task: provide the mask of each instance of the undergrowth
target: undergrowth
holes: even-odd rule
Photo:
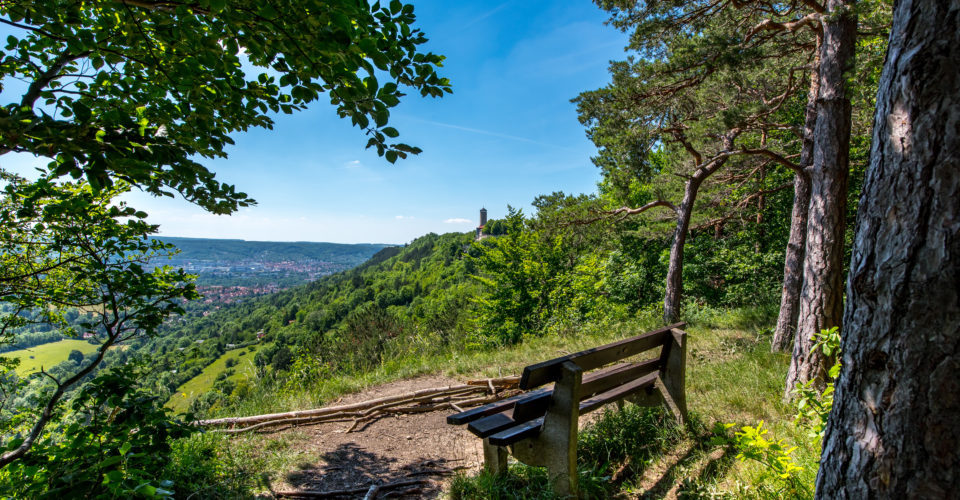
[[[671,416],[659,408],[640,408],[628,404],[623,411],[608,410],[581,431],[579,440],[580,488],[586,498],[605,498],[622,495],[645,498],[804,498],[810,496],[803,488],[785,489],[783,481],[761,460],[736,460],[741,451],[734,436],[722,427],[731,422],[737,430],[761,421],[770,434],[764,438],[791,452],[792,477],[811,491],[819,457],[819,444],[811,441],[808,429],[793,424],[796,407],[782,402],[783,384],[789,356],[770,352],[771,310],[766,308],[724,311],[691,306],[688,320],[687,399],[692,416],[688,428],[676,427]],[[255,393],[231,414],[252,414],[319,406],[343,393],[422,374],[439,373],[462,379],[516,374],[531,362],[596,346],[655,328],[659,324],[657,311],[649,311],[628,322],[559,328],[550,335],[531,337],[514,346],[497,349],[437,352],[421,357],[412,352],[386,359],[379,367],[363,372],[333,375],[297,394]],[[265,491],[271,479],[281,478],[297,459],[295,448],[279,437],[265,444],[263,436],[224,437],[207,434],[192,437],[174,447],[181,463],[207,463],[208,469],[199,472],[182,469],[177,475],[178,490],[213,498],[243,497],[242,491]],[[512,463],[507,474],[496,478],[487,474],[454,477],[448,492],[451,497],[464,499],[553,498],[544,469]]]
[[[621,411],[606,410],[596,423],[586,428],[579,436],[578,464],[579,488],[584,498],[608,498],[626,481],[634,477],[649,464],[689,437],[690,432],[675,424],[672,416],[661,408],[645,408],[629,405]],[[558,498],[552,493],[545,469],[515,463],[510,466],[508,473],[500,476],[483,473],[475,477],[457,476],[451,484],[449,495],[454,499],[547,499]],[[698,423],[691,428],[700,427]]]
[[[663,410],[626,406],[624,411],[608,411],[581,431],[578,452],[581,495],[586,498],[607,498],[615,496],[646,498],[810,499],[819,457],[819,440],[812,439],[809,425],[795,425],[796,406],[782,402],[783,384],[789,356],[770,352],[770,326],[775,310],[768,308],[723,311],[691,304],[687,309],[688,333],[687,396],[692,422],[685,430],[677,427]],[[450,485],[450,495],[454,498],[506,499],[511,498],[552,498],[545,470],[516,463],[500,478],[483,473],[473,477],[459,476]]]

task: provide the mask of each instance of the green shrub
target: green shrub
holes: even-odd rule
[[[151,498],[171,496],[173,483],[162,476],[162,471],[171,453],[170,440],[190,435],[193,428],[169,416],[156,397],[137,387],[138,373],[133,365],[124,365],[102,373],[79,391],[66,414],[56,419],[57,428],[39,439],[27,454],[0,470],[0,497],[35,498],[67,495],[78,498],[121,498],[140,497]],[[9,441],[5,452],[19,446],[23,438]]]
[[[761,464],[772,476],[773,482],[779,483],[780,487],[775,489],[776,495],[781,498],[807,498],[812,497],[812,489],[798,476],[804,469],[796,464],[792,456],[797,447],[788,446],[783,439],[773,440],[767,438],[768,430],[763,428],[763,419],[755,426],[744,426],[734,434],[733,443],[738,452],[737,457],[740,461],[752,460]]]
[[[172,443],[171,459],[163,471],[163,477],[173,480],[176,498],[231,499],[252,497],[251,491],[257,486],[256,476],[242,460],[232,454],[232,446],[223,435],[208,433],[199,433],[177,440]]]
[[[773,440],[767,438],[768,430],[763,428],[764,421],[760,420],[757,426],[744,426],[730,439],[725,432],[735,424],[728,424],[717,432],[720,441],[725,440],[738,451],[737,458],[742,461],[751,460],[763,465],[764,474],[750,485],[739,484],[742,496],[749,496],[753,498],[812,498],[814,490],[810,474],[797,464],[792,456],[799,446],[788,446],[784,439]],[[797,428],[805,431],[806,441],[800,440],[799,445],[816,449],[820,448],[827,419],[833,404],[834,381],[839,374],[840,364],[837,360],[829,371],[828,376],[830,380],[822,393],[813,388],[813,381],[797,386],[795,391],[797,412],[794,423]],[[839,357],[840,336],[837,327],[816,333],[812,339],[814,343],[813,350],[819,349],[828,357]]]
[[[813,380],[802,385],[798,384],[795,390],[798,411],[795,420],[795,424],[809,427],[809,435],[819,444],[822,439],[828,417],[833,405],[834,393],[834,383],[839,373],[841,366],[839,359],[840,347],[840,338],[837,326],[828,330],[824,330],[815,335],[812,340],[814,340],[813,350],[821,350],[825,356],[836,358],[835,362],[828,372],[829,381],[821,394],[813,386]]]

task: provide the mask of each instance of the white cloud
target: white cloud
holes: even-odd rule
[[[463,218],[451,218],[443,221],[444,223],[449,224],[463,224],[472,223],[473,221],[469,219]]]
[[[363,166],[360,160],[354,160],[347,162],[344,164],[344,168],[349,168],[347,169],[355,168],[359,168]]]
[[[413,216],[407,216],[401,215],[397,215],[396,214],[395,219],[400,220],[410,220],[416,218]]]

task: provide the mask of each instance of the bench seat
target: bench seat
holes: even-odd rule
[[[657,373],[651,373],[629,383],[596,395],[580,402],[579,411],[581,415],[595,410],[607,404],[620,401],[642,390],[653,389],[657,378]],[[545,418],[542,416],[526,422],[513,422],[513,425],[504,427],[499,432],[478,437],[489,437],[490,444],[498,446],[508,446],[524,439],[538,436]]]

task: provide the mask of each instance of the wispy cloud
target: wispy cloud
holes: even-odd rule
[[[410,220],[416,218],[413,216],[408,216],[400,215],[396,215],[395,218],[397,220]]]
[[[534,144],[550,148],[568,151],[577,151],[573,149],[548,143],[546,143],[523,137],[468,127],[458,125],[415,118],[409,118],[413,120],[442,127],[495,137]]]
[[[512,2],[507,1],[492,9],[483,14],[476,17],[471,21],[465,24],[461,28],[462,31],[492,16],[506,7]]]
[[[344,168],[352,169],[353,168],[359,168],[363,166],[360,160],[354,160],[347,162],[344,164]]]
[[[451,218],[443,221],[444,223],[451,224],[463,224],[472,223],[473,221],[469,219],[463,218]]]

